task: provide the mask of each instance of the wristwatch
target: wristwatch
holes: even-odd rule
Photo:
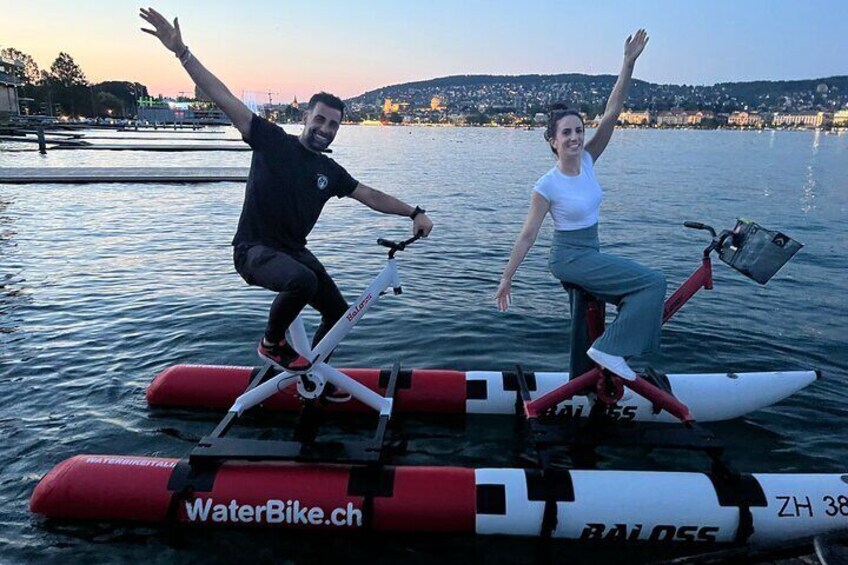
[[[419,214],[426,213],[426,210],[416,206],[414,210],[409,216],[409,218],[414,220]]]

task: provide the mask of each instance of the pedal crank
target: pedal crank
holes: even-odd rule
[[[624,386],[620,378],[614,375],[608,371],[604,369],[602,378],[598,379],[596,382],[595,390],[598,400],[604,404],[608,405],[612,405],[618,402],[624,396]]]
[[[298,394],[303,398],[309,400],[317,399],[323,392],[327,382],[317,374],[309,372],[299,372],[297,382],[296,380]]]

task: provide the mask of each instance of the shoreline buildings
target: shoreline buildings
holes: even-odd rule
[[[0,59],[0,121],[5,121],[14,116],[20,115],[20,108],[17,87],[21,84],[14,72],[14,68],[23,66],[18,62],[4,59]]]

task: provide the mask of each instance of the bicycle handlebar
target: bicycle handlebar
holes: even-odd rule
[[[714,229],[710,226],[700,222],[686,221],[683,225],[688,228],[703,230],[709,231],[714,239],[717,235]]]
[[[393,258],[396,252],[405,250],[406,247],[423,237],[423,231],[419,231],[416,235],[402,242],[396,242],[380,238],[377,239],[377,244],[389,248],[389,258]]]
[[[708,225],[700,222],[687,221],[682,224],[688,228],[703,230],[707,231],[712,235],[712,240],[709,246],[704,249],[704,258],[708,257],[710,253],[717,250],[721,250],[727,238],[734,238],[734,230],[724,230],[719,234],[716,233],[715,229]]]

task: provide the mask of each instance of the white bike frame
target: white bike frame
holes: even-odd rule
[[[396,259],[390,256],[384,268],[341,318],[322,339],[313,350],[310,346],[303,322],[299,314],[289,328],[289,342],[296,351],[312,364],[305,371],[284,371],[265,382],[244,393],[235,400],[229,412],[236,412],[239,416],[246,410],[258,404],[296,382],[300,394],[306,398],[316,398],[323,391],[326,381],[350,393],[354,398],[376,410],[382,415],[392,415],[392,399],[384,397],[332,367],[325,360],[365,314],[391,286],[396,294],[400,292],[401,284]],[[302,375],[315,387],[307,391],[301,379]]]

